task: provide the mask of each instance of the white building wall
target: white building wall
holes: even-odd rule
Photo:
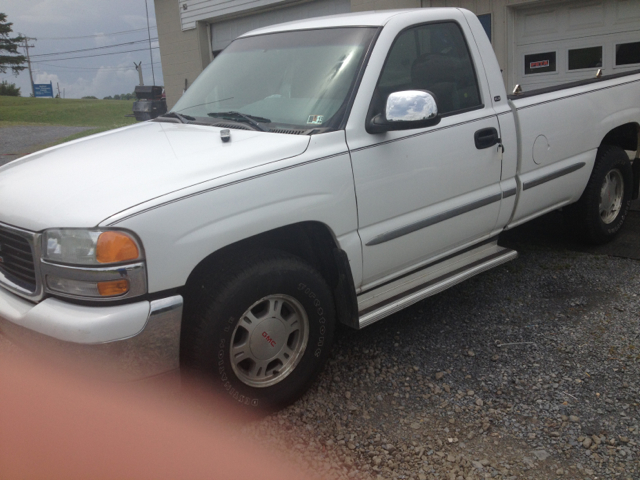
[[[248,11],[257,11],[261,9],[277,6],[281,6],[301,1],[299,0],[179,0],[179,8],[182,30],[187,30],[196,28],[196,23],[204,21],[208,22],[235,15],[241,14]]]
[[[172,108],[183,92],[186,82],[189,86],[201,72],[211,59],[208,35],[208,30],[204,24],[199,24],[197,28],[183,32],[181,26],[177,0],[155,0],[156,22],[157,22],[160,51],[168,108]]]
[[[305,3],[272,10],[256,14],[210,24],[211,45],[214,52],[224,49],[230,42],[239,36],[251,30],[280,23],[314,17],[344,13],[348,13],[352,10],[350,0],[317,0]]]
[[[589,2],[557,2],[552,5],[530,6],[514,9],[514,27],[513,56],[510,60],[511,76],[514,82],[520,84],[525,91],[594,77],[598,69],[605,75],[640,69],[640,63],[617,65],[616,60],[617,46],[640,42],[640,0],[593,0]],[[554,71],[545,71],[545,67],[530,68],[531,64],[538,65],[547,55],[554,58],[555,67]],[[587,49],[591,50],[594,56],[585,56]],[[601,62],[595,62],[598,50]],[[573,63],[568,59],[573,55]]]
[[[422,0],[422,7],[460,7],[469,9],[478,15],[490,13],[492,17],[492,42],[508,92],[518,83],[526,90],[559,84],[593,77],[598,69],[568,70],[568,50],[592,46],[603,46],[603,75],[640,68],[640,65],[617,66],[614,61],[616,45],[622,42],[640,42],[640,0],[428,0]],[[524,55],[532,53],[554,51],[557,57],[557,69],[555,73],[543,74],[525,74]]]
[[[597,33],[605,36],[611,33],[625,33],[627,41],[640,40],[640,0],[401,0],[155,0],[164,77],[166,82],[168,104],[173,105],[183,90],[185,77],[190,83],[211,60],[211,51],[221,50],[237,36],[250,30],[271,24],[303,18],[344,12],[404,8],[437,7],[463,7],[479,15],[491,14],[492,43],[508,91],[523,80],[523,54],[528,45],[525,38],[525,19],[542,11],[573,11],[576,30],[571,33],[571,25],[562,27],[570,36],[559,33],[553,38],[558,42],[572,42],[578,46],[582,41],[583,34]],[[579,25],[581,18],[589,24],[591,16],[579,12],[580,8],[590,9],[602,8],[604,24],[599,26]],[[625,32],[619,32],[608,19],[614,15]],[[561,13],[551,13],[554,22],[567,23],[553,16]],[[615,48],[615,42],[609,42],[605,48]],[[614,73],[619,70],[612,69],[603,73]]]

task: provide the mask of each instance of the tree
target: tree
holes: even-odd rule
[[[3,80],[0,84],[0,96],[4,95],[5,96],[20,96],[20,88],[18,87],[13,83],[9,84],[6,80]]]
[[[103,97],[104,100],[133,100],[137,99],[135,92],[133,93],[121,94],[117,94],[112,97],[112,96]]]
[[[24,41],[24,36],[10,37],[9,35],[12,31],[12,23],[6,21],[6,14],[0,12],[0,73],[6,73],[7,69],[11,69],[15,75],[26,68],[24,64],[26,61],[26,57],[19,54],[17,49],[20,43]]]

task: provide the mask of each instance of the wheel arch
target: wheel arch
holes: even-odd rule
[[[634,151],[636,159],[640,158],[640,124],[636,122],[628,122],[610,130],[604,137],[600,146],[607,145],[615,146],[628,151]],[[632,199],[637,199],[640,191],[640,161],[634,161],[632,166],[633,172],[633,182]]]
[[[623,149],[638,152],[640,148],[639,140],[640,124],[636,122],[630,122],[618,126],[609,131],[604,137],[600,145],[608,145],[617,146]]]
[[[336,317],[339,323],[355,328],[359,327],[356,292],[348,255],[339,246],[334,234],[326,224],[315,221],[306,221],[280,227],[243,239],[214,251],[199,262],[189,275],[183,290],[188,301],[188,294],[204,271],[216,268],[222,261],[256,249],[270,249],[283,251],[301,258],[317,270],[325,280],[333,292],[336,308]]]

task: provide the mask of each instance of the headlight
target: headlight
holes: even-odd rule
[[[136,240],[130,234],[120,231],[109,231],[74,229],[52,229],[44,232],[43,258],[48,261],[65,264],[84,265],[100,265],[133,261],[141,259],[141,250]]]
[[[43,237],[41,269],[46,290],[53,294],[77,299],[114,300],[133,297],[146,293],[146,271],[142,247],[139,241],[130,233],[118,230],[52,229],[44,232]]]

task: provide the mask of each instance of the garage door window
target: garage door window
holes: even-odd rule
[[[487,35],[490,41],[492,42],[492,27],[491,14],[483,14],[477,16]]]
[[[569,70],[575,70],[593,68],[598,68],[602,67],[602,47],[588,47],[590,48],[585,48],[569,50],[568,55],[568,66]]]
[[[635,64],[640,64],[640,42],[633,42],[631,43],[620,44],[616,45],[616,66]]]
[[[556,52],[543,52],[545,53],[540,53],[525,55],[525,75],[529,75],[552,72],[556,72]]]

